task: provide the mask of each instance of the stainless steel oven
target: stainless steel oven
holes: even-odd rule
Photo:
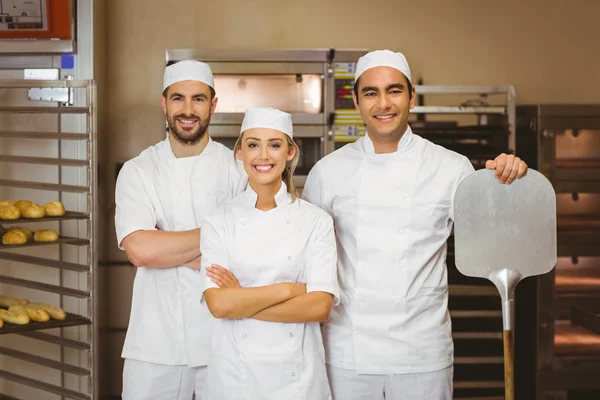
[[[166,64],[185,59],[200,60],[210,65],[214,75],[216,92],[219,99],[215,115],[211,118],[210,133],[212,138],[232,148],[239,133],[245,110],[251,107],[269,106],[290,113],[294,124],[294,138],[300,149],[301,155],[296,172],[296,184],[301,188],[308,173],[318,160],[335,149],[335,136],[336,86],[336,66],[345,63],[354,64],[367,50],[355,50],[343,51],[331,49],[315,50],[267,50],[245,51],[204,51],[192,49],[174,49],[166,51]]]

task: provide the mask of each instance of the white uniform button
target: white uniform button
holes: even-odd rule
[[[243,338],[247,338],[247,335],[245,334],[242,335]]]
[[[295,372],[292,372],[291,375],[294,376],[296,375]]]
[[[289,333],[289,336],[292,337],[293,337],[293,333]]]
[[[288,256],[288,260],[291,260],[293,258],[290,256]]]
[[[290,221],[286,221],[286,224],[290,224],[291,222]]]

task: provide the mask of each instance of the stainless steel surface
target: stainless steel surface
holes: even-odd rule
[[[42,266],[71,271],[84,272],[90,272],[90,266],[63,261],[59,260],[55,260],[39,257],[8,252],[4,251],[0,251],[0,260],[14,261],[16,262],[27,263]]]
[[[56,139],[67,140],[82,140],[84,141],[89,140],[89,134],[73,133],[62,133],[46,132],[6,131],[0,131],[0,137],[5,138],[11,138],[34,139],[45,139],[52,140]]]
[[[77,375],[86,376],[91,372],[87,369],[71,365],[46,358],[19,351],[14,350],[6,347],[0,346],[0,354],[25,361],[70,373]]]
[[[2,370],[0,370],[0,378],[12,381],[24,385],[69,398],[75,400],[92,400],[91,396],[50,384],[34,379]]]
[[[216,112],[211,118],[210,127],[217,125],[241,125],[244,116],[244,112],[228,113],[222,113]],[[297,113],[292,115],[292,121],[295,127],[298,125],[317,125],[325,123],[324,117],[322,113],[317,114]]]
[[[488,278],[502,270],[511,269],[516,271],[517,280],[530,276],[549,272],[556,263],[556,197],[550,182],[537,171],[530,169],[526,176],[508,185],[501,184],[495,177],[494,171],[480,170],[464,179],[457,189],[454,199],[454,213],[455,263],[460,272],[468,276]],[[509,273],[505,278],[498,277],[496,281],[515,282]]]
[[[78,350],[84,350],[89,351],[91,348],[90,343],[83,342],[66,338],[52,334],[45,333],[38,331],[19,332],[19,335],[24,336],[38,340],[59,345],[70,348]]]
[[[188,49],[168,49],[166,52],[166,62],[174,62],[187,59],[199,60],[205,62],[221,62],[225,61],[238,62],[292,62],[296,61],[309,62],[327,62],[331,54],[331,50],[334,50],[332,61],[347,61],[356,62],[358,58],[367,53],[367,50],[340,50],[334,49],[280,50],[210,50]]]
[[[285,62],[255,62],[251,61],[233,62],[224,62],[214,61],[210,63],[212,72],[218,78],[214,80],[218,95],[221,91],[222,85],[225,82],[218,75],[232,76],[239,75],[239,77],[247,76],[248,77],[258,78],[262,75],[290,75],[294,76],[297,74],[322,74],[322,62],[295,62],[291,61]],[[240,74],[240,70],[243,70],[243,74]]]
[[[88,109],[83,107],[0,107],[0,113],[31,114],[86,114],[88,111]]]
[[[60,191],[78,193],[82,193],[89,192],[90,188],[87,186],[65,185],[49,183],[36,182],[20,181],[12,180],[0,179],[0,186],[18,188],[32,189],[36,189],[54,191]]]
[[[0,155],[0,162],[20,163],[31,164],[49,165],[64,166],[71,166],[75,167],[80,166],[87,166],[88,162],[85,160],[63,159],[50,158],[46,157],[32,157],[20,156]]]
[[[38,290],[70,296],[81,298],[86,298],[90,296],[90,292],[64,287],[33,281],[1,275],[0,276],[0,282],[3,283],[15,286],[25,287]]]
[[[72,40],[50,40],[41,39],[37,40],[0,40],[0,53],[11,54],[42,54],[46,53],[51,54],[72,53],[75,49],[75,42]]]
[[[240,136],[241,123],[237,125],[216,125],[211,124],[209,132],[210,132],[211,137],[220,138],[231,138],[236,139]],[[323,125],[304,125],[298,124],[293,126],[294,132],[293,131],[294,139],[299,138],[319,138],[323,137],[324,128]]]
[[[96,128],[95,82],[90,80],[0,80],[0,88],[6,89],[49,88],[76,88],[75,107],[47,104],[34,107],[1,107],[0,112],[12,112],[18,114],[55,114],[59,129],[55,131],[36,132],[25,129],[21,132],[10,130],[0,131],[0,137],[7,139],[41,139],[57,141],[58,157],[54,159],[29,155],[25,157],[14,154],[0,155],[0,163],[58,165],[58,182],[26,182],[8,179],[0,179],[0,187],[35,189],[58,192],[58,199],[63,201],[78,196],[85,198],[83,202],[77,197],[76,206],[63,217],[27,220],[10,221],[15,224],[58,221],[60,240],[54,243],[30,243],[20,246],[0,245],[0,260],[8,261],[59,269],[61,279],[58,285],[5,275],[5,271],[0,272],[0,283],[60,295],[60,305],[68,312],[67,319],[56,326],[73,326],[82,340],[77,340],[70,336],[75,331],[60,328],[60,336],[34,329],[48,329],[51,325],[30,326],[32,330],[5,334],[19,335],[60,347],[60,360],[53,360],[41,357],[27,349],[16,349],[0,347],[0,354],[59,370],[61,374],[60,383],[51,384],[1,370],[0,377],[70,399],[98,399],[98,320],[97,245],[98,229],[96,223],[98,217]],[[81,141],[85,148],[75,151],[77,160],[65,158],[62,141]],[[58,259],[42,257],[34,252],[43,246],[58,246]],[[64,184],[65,167],[82,172],[69,181],[77,184]],[[81,392],[71,390],[72,374],[81,377],[78,388]],[[80,317],[66,309],[76,303],[77,312],[85,315]],[[27,254],[18,254],[5,250],[27,249]],[[74,129],[64,134],[62,126],[75,125]],[[70,229],[72,237],[61,234],[64,229]],[[77,287],[69,286],[63,276],[70,276],[71,284]],[[73,349],[82,353],[73,358]],[[76,117],[84,123],[73,123]],[[70,301],[63,303],[63,295]],[[64,222],[74,220],[70,226]],[[69,359],[82,364],[75,365]],[[63,198],[65,192],[72,193]],[[72,351],[66,354],[65,348]]]

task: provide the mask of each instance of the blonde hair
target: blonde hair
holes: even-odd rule
[[[297,190],[293,181],[293,175],[297,165],[299,159],[300,153],[299,147],[293,140],[290,136],[284,134],[287,139],[288,148],[295,147],[296,151],[293,159],[287,162],[284,170],[282,174],[282,181],[286,184],[288,193],[292,196],[292,202],[296,200],[299,196]],[[234,146],[234,157],[237,157],[237,151],[241,149],[242,140],[244,134],[242,133],[238,138]]]

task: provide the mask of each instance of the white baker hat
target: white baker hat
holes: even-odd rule
[[[270,128],[281,132],[287,135],[291,138],[293,138],[293,128],[291,115],[276,109],[265,107],[263,108],[251,108],[246,110],[242,124],[240,134],[249,129],[254,128]]]
[[[377,50],[368,53],[361,57],[359,59],[356,66],[355,77],[355,83],[361,75],[367,70],[376,67],[384,66],[396,69],[405,75],[409,82],[412,84],[410,68],[406,59],[402,53],[388,50]]]
[[[210,67],[208,64],[194,60],[182,60],[166,67],[164,72],[163,87],[163,91],[171,85],[180,81],[191,80],[202,82],[214,89],[214,78]]]

